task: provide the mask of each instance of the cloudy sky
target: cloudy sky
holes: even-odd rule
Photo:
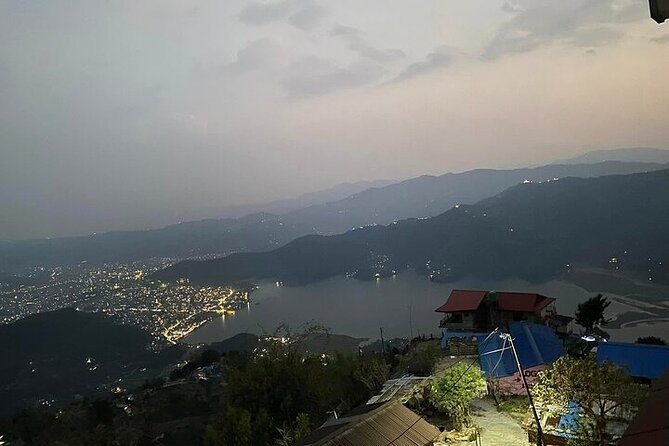
[[[635,0],[348,0],[196,1],[156,0],[0,0],[0,239],[80,234],[113,229],[153,227],[185,219],[219,215],[225,206],[278,199],[348,181],[407,177],[484,167],[509,167],[546,162],[594,149],[637,146],[669,147],[669,25],[657,25],[648,18],[647,2]]]

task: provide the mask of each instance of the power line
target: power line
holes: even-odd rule
[[[391,445],[400,438],[414,426],[424,418],[418,416],[418,419],[414,422],[402,432],[394,439],[386,444],[389,446]],[[478,354],[469,365],[465,371],[461,374],[448,390],[449,391],[453,389],[457,384],[465,375],[473,365],[478,359]],[[499,327],[497,327],[487,336],[481,344],[482,348],[491,339],[493,334],[499,330]],[[461,361],[461,360],[453,364],[453,366]]]

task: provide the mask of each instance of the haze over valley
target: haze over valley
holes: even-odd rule
[[[0,312],[0,446],[294,446],[489,445],[510,446],[580,444],[595,446],[664,444],[669,432],[656,415],[669,404],[663,386],[669,377],[669,87],[669,0],[491,0],[468,2],[374,0],[76,1],[0,0]]]

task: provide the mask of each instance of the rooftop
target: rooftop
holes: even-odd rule
[[[477,290],[460,290],[456,289],[451,292],[445,304],[435,310],[437,312],[449,313],[458,312],[467,312],[476,311],[482,302],[486,299],[497,302],[498,310],[517,312],[536,312],[540,311],[550,304],[554,302],[555,298],[545,296],[535,293],[509,292],[493,292]]]
[[[487,291],[465,290],[453,290],[445,304],[434,311],[447,313],[465,311],[475,311],[487,295]]]
[[[661,377],[669,368],[669,346],[612,342],[601,342],[597,348],[597,361],[600,362],[608,361],[619,366],[627,369],[631,376],[639,378],[656,379]]]
[[[669,413],[666,408],[669,404],[669,369],[662,377],[652,385],[651,394],[646,402],[641,408],[617,444],[619,446],[654,445],[669,444]]]
[[[402,445],[425,446],[431,445],[433,440],[440,434],[439,430],[397,401],[392,402],[363,406],[362,410],[354,411],[339,418],[329,421],[300,441],[296,446],[350,446],[354,445],[377,446],[398,446]]]

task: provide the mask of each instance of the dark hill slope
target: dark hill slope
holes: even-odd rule
[[[105,316],[80,312],[68,308],[29,316],[10,324],[0,326],[0,414],[7,414],[18,408],[32,404],[38,399],[70,399],[76,394],[86,394],[94,391],[101,384],[108,383],[141,367],[162,367],[179,358],[183,351],[177,347],[168,349],[158,354],[148,349],[153,337],[138,327],[117,324]]]
[[[279,249],[265,253],[236,254],[220,259],[202,262],[183,262],[157,273],[156,277],[165,281],[187,276],[196,283],[211,284],[247,279],[271,278],[292,283],[302,283],[354,272],[362,278],[408,267],[429,272],[442,279],[463,277],[469,275],[485,278],[519,277],[531,280],[540,280],[557,275],[569,265],[603,266],[613,255],[621,259],[620,265],[632,272],[643,272],[648,269],[648,258],[659,260],[669,255],[669,169],[650,173],[585,179],[567,178],[556,181],[518,185],[494,197],[470,206],[458,206],[434,218],[406,220],[386,226],[369,227],[334,236],[309,236],[300,238]],[[653,272],[658,280],[668,279],[666,270]]]

